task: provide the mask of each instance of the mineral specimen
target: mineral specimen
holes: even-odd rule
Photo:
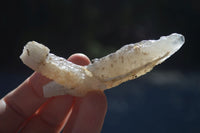
[[[70,94],[76,96],[84,96],[88,92],[92,90],[103,90],[111,88],[118,85],[123,82],[129,80],[134,79],[150,71],[154,66],[163,62],[178,50],[180,49],[184,42],[184,36],[176,33],[170,34],[172,35],[162,37],[158,40],[147,40],[143,41],[133,44],[129,44],[124,46],[115,52],[108,55],[99,59],[94,59],[94,62],[86,66],[82,66],[74,64],[61,57],[59,57],[53,54],[49,53],[50,50],[45,46],[34,41],[30,42],[26,44],[20,57],[24,64],[28,66],[32,69],[53,80],[53,81],[49,83],[43,87],[44,96],[49,97],[59,95]]]

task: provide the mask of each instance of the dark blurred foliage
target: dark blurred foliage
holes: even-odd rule
[[[17,0],[15,1],[9,0],[1,2],[0,7],[1,12],[0,15],[1,48],[0,55],[2,57],[1,62],[1,67],[10,69],[24,69],[24,67],[18,58],[22,51],[23,47],[27,41],[34,40],[47,45],[55,54],[66,57],[74,53],[79,52],[84,53],[91,58],[100,57],[114,51],[125,44],[132,43],[146,39],[157,39],[163,35],[168,35],[174,32],[185,34],[186,42],[182,49],[165,64],[163,68],[175,67],[179,69],[198,69],[200,65],[198,51],[200,47],[199,45],[200,15],[200,2],[196,0],[132,0],[110,1],[100,0],[96,1],[84,0]]]

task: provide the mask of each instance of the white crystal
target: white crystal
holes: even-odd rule
[[[94,63],[87,66],[80,66],[72,63],[68,61],[61,57],[49,53],[49,49],[43,45],[35,42],[30,42],[25,46],[22,54],[20,57],[25,64],[34,70],[39,72],[43,75],[53,80],[55,80],[44,86],[44,96],[47,97],[59,95],[69,94],[77,96],[83,96],[88,92],[92,90],[104,90],[118,85],[123,82],[136,78],[148,72],[156,65],[161,63],[168,58],[178,50],[183,45],[184,41],[184,36],[175,33],[168,36],[164,36],[157,40],[147,40],[143,41],[133,44],[126,45],[121,48],[114,53],[112,53],[102,58],[94,60]]]

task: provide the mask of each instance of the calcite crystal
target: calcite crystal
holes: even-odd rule
[[[44,96],[47,97],[68,94],[76,96],[84,96],[88,92],[92,90],[103,90],[111,88],[118,85],[123,82],[129,80],[134,79],[150,71],[154,66],[163,62],[178,50],[180,49],[184,42],[184,36],[180,34],[174,33],[168,36],[164,36],[157,40],[147,40],[143,41],[133,44],[129,44],[124,46],[115,52],[108,55],[99,59],[94,59],[94,62],[86,66],[82,66],[74,64],[61,57],[59,57],[53,54],[49,53],[50,50],[45,46],[34,41],[30,42],[26,44],[20,57],[24,64],[28,66],[32,69],[53,80],[53,81],[49,83],[43,87]]]

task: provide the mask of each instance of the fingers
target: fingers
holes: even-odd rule
[[[86,55],[79,53],[75,54],[74,54],[69,57],[68,60],[69,61],[74,62],[72,63],[77,64],[83,66],[90,64],[90,60]]]
[[[19,126],[23,124],[24,120],[25,122],[27,118],[28,117],[32,116],[39,107],[44,103],[48,101],[48,99],[43,97],[43,91],[42,87],[47,83],[50,81],[50,80],[43,76],[37,73],[35,73],[31,76],[23,83],[16,89],[3,98],[0,103],[0,114],[0,132],[5,132],[3,131],[9,132],[13,132],[17,130],[18,130]],[[73,60],[75,60],[80,63],[86,64],[87,63],[83,63],[84,62],[89,62],[89,59],[82,55],[73,55],[69,60],[73,62]],[[57,98],[56,98],[47,106],[45,107],[48,109],[52,109],[52,112],[49,112],[50,115],[54,111],[58,113],[58,112],[54,107]],[[70,105],[72,104],[70,99],[72,99],[73,98],[69,97],[68,102],[65,103],[65,106],[64,111],[69,110]],[[46,116],[43,116],[42,114],[45,114],[45,109],[44,107],[42,111],[41,109],[41,116],[40,114],[39,116],[45,120]],[[62,101],[66,101],[61,98],[58,98],[58,103]],[[51,118],[57,118],[56,114],[55,116]],[[34,117],[35,120],[38,117]],[[60,121],[59,117],[57,121]],[[82,58],[84,60],[81,62]],[[33,127],[35,126],[34,124]]]
[[[73,108],[73,111],[64,129],[63,133],[100,133],[104,120],[107,108],[107,102],[106,97],[103,92],[99,91],[89,92],[84,98],[77,98]]]
[[[22,131],[23,132],[35,132],[39,133],[48,132],[48,133],[53,132],[60,132],[65,124],[65,123],[70,116],[70,112],[72,108],[71,108],[74,102],[73,101],[73,97],[68,95],[63,95],[65,96],[61,96],[55,97],[45,105],[41,107],[35,115],[25,127]],[[89,63],[89,59],[84,57],[87,57],[85,56],[80,54],[76,54],[69,57],[70,62],[71,61],[77,64],[87,65]]]
[[[21,124],[39,108],[43,103],[47,101],[47,99],[43,97],[42,86],[48,82],[50,81],[50,80],[37,73],[35,73],[31,76],[18,87],[13,91],[11,92],[2,99],[0,104],[4,103],[4,108],[0,108],[2,110],[0,114],[0,130],[4,130],[5,128],[5,131],[11,130],[12,132],[17,130]],[[11,124],[14,123],[16,124]]]
[[[43,91],[42,87],[47,83],[50,81],[50,80],[43,76],[38,73],[35,73],[31,76],[23,83],[13,91],[3,98],[9,107],[13,108],[17,113],[26,118],[28,116],[29,116],[37,110],[37,109],[48,99],[43,97]]]
[[[22,133],[31,133],[29,132],[38,133],[52,133],[59,132],[61,131],[66,120],[69,112],[73,103],[73,99],[72,96],[69,96],[65,95],[63,96],[59,96],[51,99],[47,104],[40,108],[38,112],[35,115],[30,121],[30,122],[26,124],[26,126],[22,129]]]

